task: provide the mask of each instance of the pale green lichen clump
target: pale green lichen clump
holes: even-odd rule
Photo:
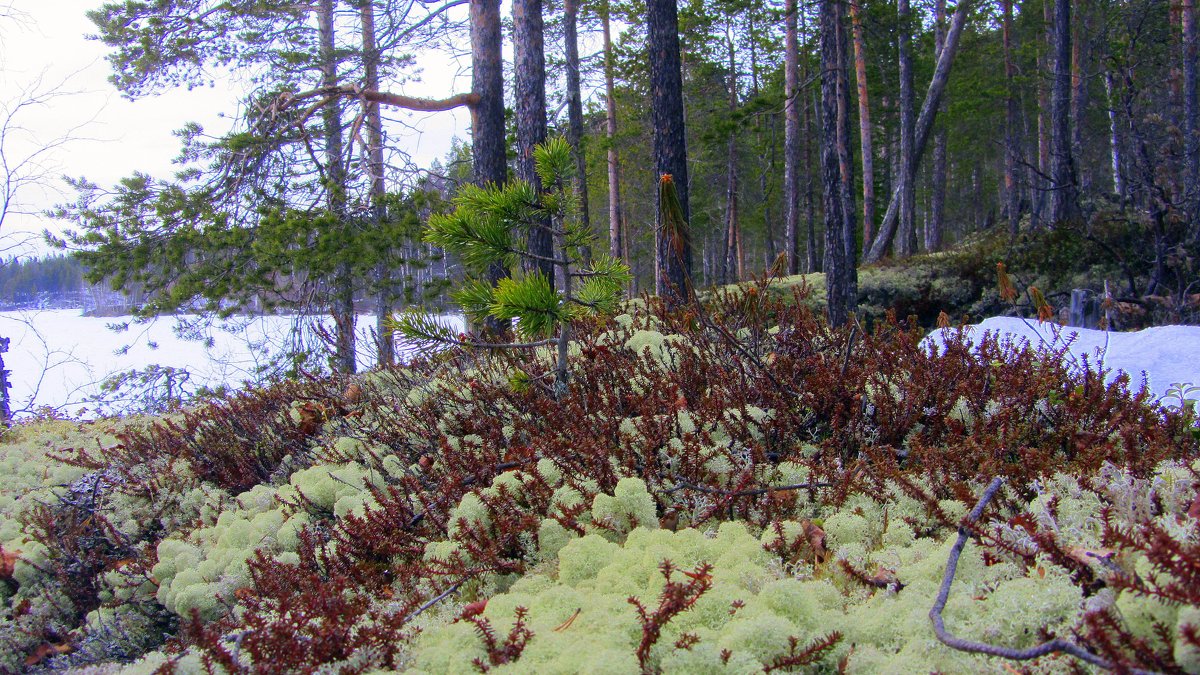
[[[743,523],[727,522],[714,529],[671,531],[637,526],[621,541],[605,528],[580,537],[543,524],[542,554],[555,562],[521,578],[508,591],[490,598],[484,615],[501,635],[508,633],[518,606],[528,608],[528,624],[535,634],[517,663],[496,669],[500,672],[572,673],[637,671],[635,651],[642,634],[630,596],[653,608],[664,582],[658,566],[666,560],[687,571],[704,561],[713,564],[713,586],[691,609],[672,619],[652,653],[652,665],[667,673],[755,672],[785,652],[790,636],[806,644],[835,630],[845,637],[823,663],[830,666],[844,658],[848,672],[996,672],[999,663],[947,648],[934,638],[927,615],[942,576],[954,533],[943,531],[937,538],[915,537],[912,527],[897,517],[885,531],[860,513],[879,514],[884,507],[863,502],[836,511],[824,521],[833,537],[832,554],[866,570],[887,569],[902,585],[902,591],[870,590],[829,567],[815,578],[810,567],[798,576],[763,546],[777,536],[770,531],[754,536]],[[1032,646],[1043,629],[1066,635],[1084,610],[1084,599],[1066,571],[1045,560],[1026,572],[1013,563],[985,563],[980,547],[969,544],[961,560],[955,589],[945,613],[948,625],[963,637],[1016,647]],[[431,624],[414,645],[416,672],[464,672],[485,653],[470,622]],[[627,478],[613,493],[596,497],[591,516],[618,521],[613,506],[624,505],[625,515],[653,507],[641,481]],[[686,632],[701,640],[689,650],[676,649],[673,644]],[[799,524],[784,524],[785,537],[799,536]],[[1172,618],[1166,608],[1147,608],[1156,618]],[[732,654],[723,664],[722,650]]]

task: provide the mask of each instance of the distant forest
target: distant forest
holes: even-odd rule
[[[66,307],[81,306],[84,296],[91,286],[84,281],[85,268],[81,262],[67,255],[55,255],[37,259],[20,259],[12,257],[0,261],[0,309],[10,310],[39,307]]]

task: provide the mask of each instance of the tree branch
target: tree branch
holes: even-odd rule
[[[972,641],[956,637],[946,630],[942,613],[947,603],[959,559],[967,541],[971,535],[969,527],[978,521],[988,503],[995,497],[1003,483],[1003,478],[999,477],[993,479],[974,508],[958,529],[958,537],[948,557],[946,569],[938,595],[929,613],[937,638],[944,644],[956,650],[1021,661],[1034,659],[1054,653],[1066,653],[1100,668],[1111,669],[1114,665],[1071,641],[1057,638],[1026,649],[1016,649]],[[1128,669],[1132,673],[1149,673],[1139,669]]]

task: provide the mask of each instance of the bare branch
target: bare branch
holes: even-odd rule
[[[1021,661],[1034,659],[1054,653],[1066,653],[1100,668],[1111,669],[1114,665],[1069,640],[1057,638],[1026,649],[1016,649],[967,640],[954,636],[946,630],[942,613],[947,603],[961,553],[971,535],[970,526],[978,521],[987,505],[996,495],[1003,483],[1003,478],[997,477],[991,481],[977,504],[958,529],[958,537],[949,555],[945,573],[937,598],[929,613],[937,638],[944,644],[956,650]],[[1129,669],[1128,672],[1141,674],[1151,672],[1138,669]]]

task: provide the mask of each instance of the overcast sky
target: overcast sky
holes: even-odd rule
[[[17,197],[21,205],[5,219],[0,240],[10,242],[58,225],[36,214],[66,198],[60,175],[83,177],[106,186],[136,171],[167,177],[174,169],[172,159],[178,154],[179,142],[171,133],[190,121],[199,122],[209,133],[220,134],[229,128],[240,92],[231,82],[189,91],[180,89],[131,102],[119,96],[107,81],[109,71],[104,44],[85,38],[95,30],[84,13],[101,5],[104,0],[0,0],[0,120],[41,81],[41,91],[56,90],[62,93],[45,105],[23,109],[15,120],[22,129],[7,136],[4,146],[9,165],[43,146],[68,137],[72,139],[48,151],[38,164],[48,178],[37,185],[23,186]],[[414,128],[392,125],[388,132],[389,144],[412,154],[417,165],[424,167],[448,153],[453,137],[467,138],[470,126],[468,111],[460,109],[452,113],[416,114],[388,112]],[[444,57],[424,56],[421,61],[423,80],[394,87],[401,94],[438,97],[469,88],[469,78],[462,67]],[[44,252],[45,247],[36,242],[25,247]],[[7,255],[17,252],[0,243],[0,251]]]

